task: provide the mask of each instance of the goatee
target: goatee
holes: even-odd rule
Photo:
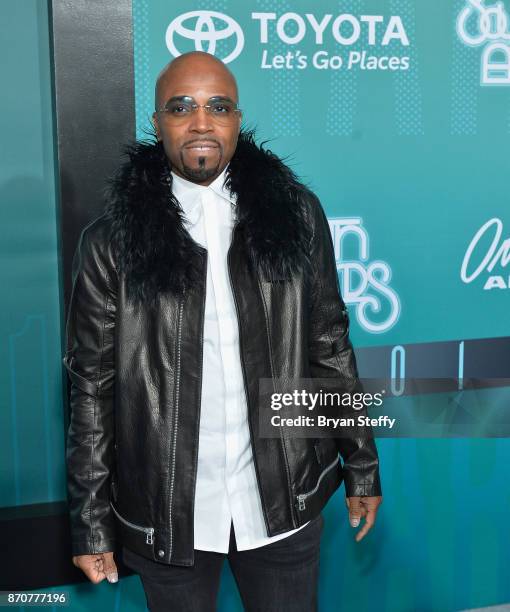
[[[206,163],[207,158],[204,156],[198,156],[198,167],[191,167],[183,163],[183,174],[187,177],[192,181],[197,182],[202,182],[216,175],[219,165],[212,167],[207,168]]]

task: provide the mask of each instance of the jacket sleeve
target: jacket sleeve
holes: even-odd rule
[[[312,281],[311,294],[310,335],[309,348],[311,374],[313,378],[333,379],[331,387],[337,392],[362,392],[363,388],[358,373],[354,351],[349,338],[349,316],[340,291],[332,238],[327,219],[320,202],[314,195],[312,199],[313,233],[311,244]],[[343,462],[346,496],[377,496],[382,494],[379,472],[379,462],[377,450],[371,429],[364,428],[363,435],[357,437],[354,431],[350,437],[345,431],[342,437],[335,438]],[[350,416],[367,415],[366,408],[354,411]]]
[[[104,248],[90,238],[90,229],[84,228],[73,261],[73,286],[66,326],[66,353],[63,361],[68,371],[70,382],[70,421],[68,429],[66,450],[67,484],[71,529],[73,555],[92,554],[114,550],[114,522],[109,504],[110,483],[114,459],[114,346],[116,295],[115,277],[107,257],[100,253]]]

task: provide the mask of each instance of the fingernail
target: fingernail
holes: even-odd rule
[[[360,523],[360,519],[358,518],[352,518],[350,522],[352,527],[358,527]]]
[[[118,582],[118,574],[116,573],[112,573],[108,575],[107,574],[107,579],[110,583],[114,583]]]

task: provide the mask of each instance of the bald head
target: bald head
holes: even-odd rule
[[[238,91],[236,79],[232,73],[222,61],[211,54],[201,51],[193,51],[181,55],[175,58],[162,69],[157,78],[155,88],[155,108],[158,109],[167,99],[166,93],[169,88],[179,88],[191,80],[195,83],[202,81],[206,83],[214,80],[227,90],[234,101],[238,103]],[[222,91],[217,93],[221,95]]]

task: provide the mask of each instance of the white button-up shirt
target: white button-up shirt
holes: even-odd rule
[[[305,526],[271,537],[267,536],[253,459],[249,428],[246,398],[240,356],[237,315],[227,267],[227,252],[230,245],[234,218],[235,196],[223,185],[227,168],[208,186],[203,186],[184,179],[173,172],[172,191],[184,210],[186,226],[192,238],[208,250],[207,281],[203,341],[203,369],[198,460],[194,516],[194,549],[224,553],[228,553],[231,524],[233,520],[237,550],[253,549],[286,537]]]

